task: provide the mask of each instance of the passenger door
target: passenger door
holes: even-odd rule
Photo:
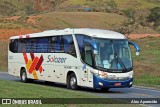
[[[87,63],[83,65],[83,81],[84,85],[88,87],[92,87],[93,85],[93,74],[91,73],[93,68],[92,68],[94,61],[93,63],[93,58],[92,49],[90,45],[86,45],[84,49],[84,62]]]

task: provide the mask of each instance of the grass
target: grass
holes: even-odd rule
[[[140,55],[139,56],[135,56],[135,53],[133,52],[134,66],[135,70],[134,68],[135,85],[142,85],[147,86],[160,88],[160,67],[159,69],[160,61],[160,38],[158,37],[154,38],[144,38],[135,40],[133,41],[140,45],[141,49]],[[132,50],[134,50],[133,48]]]
[[[100,98],[100,97],[84,92],[75,91],[71,90],[67,90],[62,88],[53,87],[53,86],[40,85],[35,83],[35,84],[28,83],[24,83],[12,81],[6,81],[0,80],[0,92],[1,90],[0,97],[3,98]],[[35,106],[40,107],[44,107],[42,106],[48,107],[52,106],[63,107],[104,107],[108,106],[113,107],[121,107],[117,104],[110,105],[102,104],[68,104],[58,104],[54,105],[33,105],[35,107]],[[22,107],[22,105],[12,105],[12,107]],[[123,105],[125,107],[129,106],[129,104],[120,104]],[[131,106],[135,107],[140,105],[134,105],[132,104]],[[110,100],[110,102],[116,101],[114,100]],[[30,107],[31,105],[24,105]],[[4,106],[2,105],[1,105],[2,107]]]
[[[114,0],[116,4],[118,9],[121,10],[123,10],[125,6],[125,10],[127,8],[134,7],[134,9],[140,11],[138,10],[142,10],[151,9],[152,8],[160,5],[160,2],[157,0],[158,1],[154,0]],[[85,6],[83,5],[87,6],[91,6],[97,4],[102,5],[103,3],[103,7],[105,3],[109,2],[109,0],[108,1],[106,0],[93,0],[95,1],[91,0],[93,1],[87,0],[68,0],[66,3],[66,5],[78,5]]]
[[[36,84],[29,83],[25,83],[10,81],[6,81],[0,80],[0,87],[3,87],[1,88],[0,89],[1,94],[0,92],[1,99],[2,97],[5,98],[98,98],[97,96],[93,96],[93,95],[87,93],[83,94],[82,93],[82,92],[70,90],[66,90],[66,89],[49,86],[44,85],[40,84],[41,85],[34,83]]]
[[[111,25],[114,24],[118,24],[118,25],[126,19],[125,17],[114,13],[108,14],[110,13],[93,12],[50,12],[52,13],[47,13],[42,15],[41,19],[37,21],[37,26],[40,26],[42,30],[43,29],[62,29],[67,27],[82,28],[96,28],[107,29],[111,29]]]
[[[61,8],[63,8],[63,9],[59,11],[84,11],[84,8],[87,7],[91,8],[92,11],[97,12],[95,11],[104,12],[110,12],[115,11],[113,13],[119,14],[120,15],[125,16],[123,12],[124,10],[133,9],[135,12],[136,23],[140,23],[146,27],[146,29],[146,30],[140,28],[137,29],[139,30],[133,33],[144,33],[151,32],[150,34],[155,32],[159,32],[159,29],[152,26],[151,27],[151,23],[148,22],[146,18],[147,18],[150,13],[150,9],[154,8],[155,7],[159,7],[160,5],[160,4],[159,0],[68,0],[62,3],[63,4]],[[115,9],[112,9],[112,7],[115,7]],[[106,19],[111,19],[107,17],[106,17]],[[115,24],[117,23],[113,23],[111,24]],[[143,22],[145,23],[142,24],[142,22]],[[151,29],[149,30],[148,31],[147,29]],[[110,18],[113,19],[115,18]],[[106,21],[109,22],[111,21]],[[67,10],[66,8],[67,6]],[[115,17],[116,19],[116,16]]]
[[[0,29],[16,29],[23,28],[23,26],[18,24],[12,23],[0,23]]]
[[[150,1],[152,0],[115,0],[116,3],[119,9],[123,10],[125,6],[125,8],[135,7],[134,8],[134,9],[139,11],[140,10],[151,9],[152,8],[160,5],[160,2],[157,1],[157,3],[156,0],[151,1],[153,2]],[[154,3],[153,1],[154,1],[155,1]]]
[[[1,18],[0,21],[0,29],[22,29],[33,28],[31,29],[35,28],[34,25],[27,22],[28,20],[26,16],[22,16],[16,20],[12,19],[13,20],[9,19],[5,19]]]
[[[159,79],[160,77],[158,76],[147,74],[142,75],[140,78],[136,78],[134,82],[135,82],[136,85],[144,86],[153,87],[160,88],[160,80]]]
[[[95,17],[95,21],[93,18],[93,20],[85,17],[82,19],[78,20],[80,24],[81,22],[82,24],[83,19],[86,19],[87,20],[82,27],[89,27],[109,29],[108,25],[105,25],[106,22],[109,23],[111,22],[111,24],[116,24],[121,21],[116,21],[113,19],[122,19],[119,17],[123,15],[122,9],[123,10],[125,10],[129,8],[133,8],[136,12],[136,19],[137,23],[139,21],[139,17],[143,16],[145,19],[149,13],[149,9],[160,6],[160,4],[159,0],[114,0],[116,4],[115,4],[118,11],[116,13],[117,15],[114,16],[114,18],[108,17],[106,15],[105,19],[107,20],[103,21],[104,19],[94,16],[92,17]],[[108,2],[111,2],[111,0],[65,0],[65,1],[60,3],[63,3],[55,6],[57,12],[58,11],[66,11],[64,12],[73,11],[84,11],[83,8],[88,7],[92,8],[94,12],[95,11],[105,12],[107,7]],[[36,6],[40,6],[40,8],[43,8],[47,5],[46,4],[51,3],[52,4],[54,0],[47,0],[47,2],[43,4],[43,2],[30,0],[20,0],[22,1],[16,0],[1,0],[0,3],[0,4],[4,4],[0,7],[2,7],[2,11],[4,7],[2,6],[6,3],[3,1],[7,1],[15,7],[13,8],[17,11],[13,14],[16,15],[25,16],[28,11],[32,11],[38,14],[39,14],[39,11],[42,13],[51,12],[49,11],[54,10],[52,5],[49,6],[50,9],[47,11],[48,10],[34,10],[35,7],[36,9]],[[74,20],[79,19],[79,17],[73,18],[74,17],[69,17],[71,21],[65,20],[65,18],[57,18],[61,20],[54,20],[54,17],[56,17],[56,14],[53,14],[53,19],[52,23],[45,20],[39,23],[43,26],[42,28],[48,29],[48,28],[52,29],[56,28],[55,29],[67,27],[69,26],[70,28],[70,25],[66,25],[66,23],[69,24],[73,25],[75,27],[79,27],[79,24],[75,23],[74,24]],[[23,26],[28,26],[30,25],[25,24],[21,25],[17,24],[13,25],[13,24],[8,25],[0,24],[0,28],[8,28],[6,27],[13,28],[19,28]],[[159,32],[158,28],[156,29],[152,30],[153,26],[152,28],[146,28],[143,32],[152,32],[152,33],[156,30],[155,32]],[[30,6],[29,7],[30,10],[27,9],[26,6]],[[140,29],[139,32],[137,30],[138,33],[142,31],[142,29]],[[101,21],[102,19],[103,23],[99,22],[100,19]],[[149,27],[151,27],[147,24],[144,24]],[[29,27],[35,27],[34,25]],[[40,26],[36,26],[38,29],[39,27]],[[119,13],[121,15],[117,16]],[[97,25],[97,26],[94,24],[95,22]],[[122,18],[125,20],[125,17]],[[46,25],[42,25],[45,24],[46,22]],[[41,4],[36,4],[39,3]],[[149,29],[151,30],[146,30]]]
[[[8,43],[6,42],[0,42],[0,71],[7,71],[8,57],[8,50],[7,52],[8,47]]]
[[[70,0],[69,3],[78,5],[79,3],[79,5],[83,5],[87,3],[87,1],[85,0]]]
[[[125,8],[135,7],[134,8],[134,9],[139,10],[143,10],[152,8],[160,5],[160,4],[159,0],[114,0],[116,3],[118,9],[123,10]],[[86,6],[90,7],[91,5],[91,7],[96,5],[99,6],[105,6],[106,3],[112,0],[68,0],[64,2],[62,2],[63,5],[67,7],[71,5]],[[24,14],[26,10],[26,5],[29,6],[33,5],[35,2],[31,0],[28,0],[27,2],[24,0],[18,1],[20,0],[1,0],[0,2],[1,4],[5,2],[3,1],[7,1],[13,5],[17,11],[16,14]],[[65,9],[66,11],[70,9]]]
[[[48,12],[50,13],[41,14],[41,18],[40,19],[36,21],[36,26],[40,28],[41,29],[45,30],[52,29],[62,29],[70,27],[71,28],[91,28],[108,29],[112,29],[110,30],[117,28],[115,27],[120,28],[119,26],[121,26],[124,21],[128,19],[127,18],[121,15],[115,14],[117,13],[113,13],[95,12]],[[140,25],[139,25],[137,30],[134,31],[135,34],[145,34],[147,32],[149,34],[151,34],[158,33],[152,29],[148,27],[145,27],[145,28]]]

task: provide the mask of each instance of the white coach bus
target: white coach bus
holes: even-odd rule
[[[11,37],[10,40],[8,55],[8,70],[9,74],[15,76],[20,77],[22,82],[27,82],[30,80],[41,80],[53,82],[63,83],[67,85],[67,88],[76,89],[80,86],[89,87],[104,90],[108,90],[109,88],[126,87],[131,87],[133,80],[133,64],[129,44],[134,46],[136,49],[136,54],[138,55],[140,50],[138,45],[134,43],[127,40],[125,36],[119,33],[107,30],[93,29],[86,28],[72,29],[68,28],[63,30],[51,30],[38,33],[16,36]]]

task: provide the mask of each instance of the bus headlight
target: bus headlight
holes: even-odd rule
[[[94,75],[98,76],[100,78],[106,78],[106,76],[96,73]]]
[[[100,71],[99,70],[98,75],[99,77],[104,79],[105,78],[106,78],[108,74],[106,73],[108,72]]]
[[[99,75],[100,78],[105,78],[107,76]]]

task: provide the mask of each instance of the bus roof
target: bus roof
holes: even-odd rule
[[[51,36],[61,35],[76,34],[82,34],[93,37],[100,38],[116,39],[126,39],[126,37],[124,35],[117,32],[112,31],[108,30],[97,29],[87,28],[65,28],[67,29],[59,30],[49,30],[37,33],[22,35],[16,36],[12,36],[10,39],[26,38],[38,37]]]

